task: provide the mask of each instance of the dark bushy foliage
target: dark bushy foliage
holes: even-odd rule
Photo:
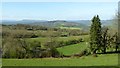
[[[81,52],[77,54],[72,55],[78,57],[87,56],[91,54],[86,48],[85,50],[84,50]]]
[[[65,41],[55,41],[47,42],[43,45],[46,46],[50,46],[50,45],[55,47],[59,47],[66,46],[79,43],[84,41],[80,38],[81,39],[76,40],[76,39]]]

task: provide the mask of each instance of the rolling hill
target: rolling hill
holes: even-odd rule
[[[66,28],[70,27],[75,28],[80,28],[88,30],[90,25],[91,25],[91,20],[55,20],[51,21],[43,20],[29,20],[23,19],[25,20],[3,20],[1,21],[3,25],[4,24],[8,24],[6,25],[15,24],[23,24],[36,25],[44,26],[51,27],[57,27],[59,28],[64,27],[68,27]],[[112,20],[101,20],[103,26],[110,26],[112,24]]]

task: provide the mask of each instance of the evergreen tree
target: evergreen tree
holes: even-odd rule
[[[103,26],[102,35],[102,42],[101,49],[103,53],[106,53],[106,48],[109,44],[108,33],[108,28],[104,27]]]
[[[115,50],[117,53],[119,45],[118,34],[116,32],[114,36],[115,37],[114,40],[115,38],[114,42],[115,46]]]
[[[101,39],[102,41],[101,30],[101,23],[98,15],[93,17],[90,31],[90,48],[92,52],[92,53],[96,53],[96,51],[100,49],[100,47],[102,44]]]

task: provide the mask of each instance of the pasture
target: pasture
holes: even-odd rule
[[[33,37],[23,37],[23,40],[27,41],[29,43],[34,44],[32,46],[26,43],[27,44],[22,45],[23,47],[20,47],[19,48],[17,43],[12,43],[10,47],[10,43],[11,39],[12,39],[15,39],[14,37],[8,35],[7,37],[7,32],[5,33],[6,35],[4,38],[10,37],[11,38],[10,40],[9,38],[4,41],[9,44],[3,44],[5,45],[3,46],[8,46],[8,48],[10,48],[14,45],[14,47],[16,46],[14,53],[13,53],[11,49],[7,51],[7,48],[5,47],[4,47],[6,50],[4,54],[5,56],[2,60],[2,65],[5,66],[117,66],[118,64],[118,54],[115,53],[111,54],[98,54],[97,53],[98,57],[93,56],[92,54],[87,56],[77,57],[79,56],[74,56],[72,55],[80,53],[79,54],[84,50],[88,48],[90,40],[89,41],[90,36],[89,34],[87,35],[69,35],[65,37],[66,36],[54,36],[54,37],[50,35],[47,32],[49,32],[49,30],[46,30],[46,32],[44,30],[43,33],[44,35],[45,33],[49,35],[44,37],[44,36]],[[49,45],[45,50],[44,45],[45,43],[53,41],[57,42],[59,41],[63,41],[65,42],[73,40],[80,40],[78,39],[82,39],[82,41],[77,43],[65,45],[60,47],[56,47],[56,49],[61,56],[57,58],[55,57],[54,56],[56,51],[55,50],[55,49],[49,47]],[[34,31],[30,31],[26,30],[22,32],[27,32],[25,31],[31,32],[32,35],[32,32],[35,32],[35,35],[38,31],[38,35],[39,34],[38,30]],[[19,37],[17,36],[21,36],[21,33],[20,35],[16,33],[15,37],[18,37],[16,40],[18,40]],[[46,57],[41,58],[40,54],[44,55],[45,53]],[[113,48],[105,50],[108,51],[114,51],[110,49],[115,49]],[[41,43],[42,44],[38,44],[34,43],[36,41]],[[65,57],[60,57],[64,55],[67,56],[69,56],[69,58]],[[20,59],[16,59],[19,57],[21,57],[21,55],[24,56]],[[37,47],[37,45],[41,45],[43,47]],[[70,29],[76,29],[78,28],[74,28],[70,27],[72,28],[67,28]],[[61,32],[62,33],[66,33],[65,31]],[[37,55],[35,56],[33,58],[33,55]],[[18,52],[18,55],[15,54]],[[14,54],[13,58],[12,55],[12,54]],[[7,59],[6,56],[9,56]],[[35,48],[33,47],[35,44]],[[50,56],[46,56],[49,55],[50,53]],[[40,32],[42,32],[41,29]],[[14,42],[14,40],[11,41]],[[38,50],[39,52],[39,53],[37,52]],[[38,56],[40,57],[35,57]],[[17,31],[16,29],[15,31]],[[25,33],[27,34],[29,33]],[[31,43],[32,41],[33,43]],[[24,45],[25,47],[24,49]],[[18,51],[19,49],[19,53]],[[20,56],[18,56],[19,54]],[[58,32],[59,34],[59,31]],[[19,44],[20,45],[22,44]],[[29,46],[26,46],[27,45]]]
[[[88,47],[87,43],[86,45],[87,42],[81,42],[81,43],[67,46],[65,46],[57,48],[57,50],[61,53],[65,55],[72,55],[76,53],[79,53]]]
[[[88,41],[89,39],[89,35],[82,35],[80,36],[75,36],[63,37],[52,37],[54,38],[48,37],[44,37],[32,38],[27,38],[26,40],[30,42],[37,41],[41,41],[39,42],[43,43],[50,40],[62,41],[66,41],[76,39],[76,40],[81,38],[85,41]]]
[[[76,27],[59,27],[62,29],[78,29],[82,30],[82,28]]]
[[[118,64],[118,54],[102,54],[98,55],[98,57],[93,57],[92,55],[80,57],[79,58],[73,57],[75,58],[70,57],[72,58],[40,58],[26,59],[2,59],[3,62],[2,63],[3,66],[117,66]]]

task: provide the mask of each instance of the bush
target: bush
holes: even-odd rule
[[[82,56],[87,56],[91,54],[89,51],[89,50],[86,49],[81,52],[79,54],[80,58]]]
[[[17,38],[15,38],[11,36],[9,37],[3,39],[5,40],[1,41],[5,43],[1,46],[3,46],[3,52],[2,57],[5,58],[19,58],[17,59],[26,58],[33,58],[34,57],[35,58],[40,57],[41,51],[41,43],[38,41],[31,42],[27,42],[23,39]]]
[[[76,44],[84,41],[81,39],[75,40],[77,39],[72,39],[74,40],[62,41],[54,41],[56,40],[52,41],[49,41],[44,44],[44,46],[51,46],[49,45],[56,47],[60,47],[69,45]]]
[[[42,53],[41,57],[53,57],[57,58],[60,57],[60,54],[55,47],[49,46],[46,47],[46,48]]]
[[[98,57],[97,54],[93,54],[93,57]]]

